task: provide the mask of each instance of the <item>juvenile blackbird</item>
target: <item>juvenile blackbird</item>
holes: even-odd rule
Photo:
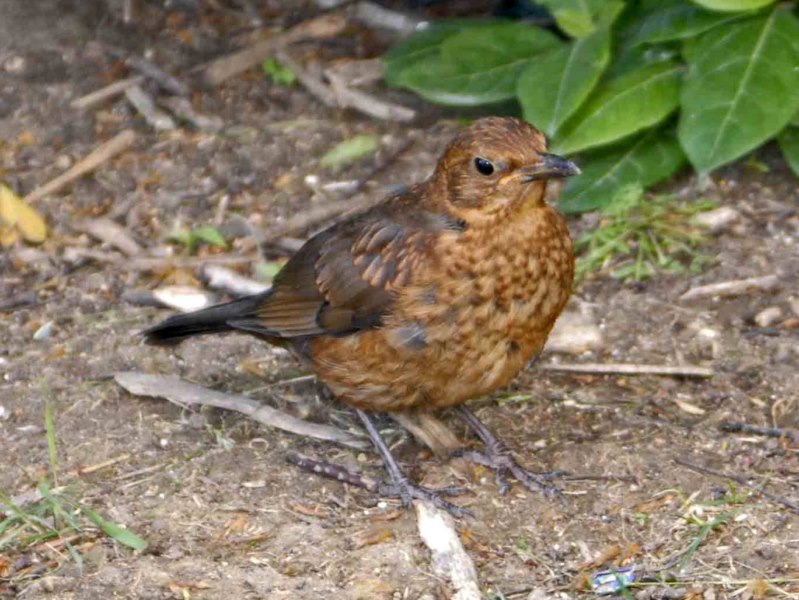
[[[431,490],[412,485],[401,472],[366,411],[434,410],[460,405],[459,414],[486,444],[488,454],[468,453],[470,457],[497,470],[498,475],[511,473],[527,486],[551,492],[543,477],[519,467],[506,448],[461,404],[507,385],[543,346],[571,291],[574,267],[572,244],[564,219],[544,201],[548,179],[579,174],[576,164],[548,152],[545,136],[529,124],[513,118],[488,117],[473,122],[450,143],[431,178],[313,236],[282,268],[269,291],[191,313],[172,316],[144,333],[150,343],[170,344],[195,335],[236,331],[252,334],[270,343],[287,348],[307,364],[338,400],[355,408],[383,458],[398,494],[407,502],[412,498],[426,498],[457,513],[458,509]]]

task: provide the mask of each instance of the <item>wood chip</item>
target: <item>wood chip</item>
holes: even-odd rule
[[[739,295],[755,291],[760,291],[767,292],[776,290],[780,285],[780,280],[777,274],[767,275],[767,276],[727,281],[696,287],[690,289],[680,296],[680,300],[684,301],[716,297],[727,297]]]
[[[210,306],[216,302],[215,297],[203,291],[193,287],[176,285],[172,285],[153,290],[153,297],[164,306],[178,310],[186,313],[196,311]]]
[[[482,596],[474,564],[462,545],[454,526],[452,518],[444,511],[426,502],[414,501],[418,522],[418,529],[422,540],[431,552],[431,557],[433,570],[437,575],[450,581],[455,592],[452,596],[453,600],[481,600]]]
[[[237,297],[252,295],[261,293],[269,289],[269,285],[247,278],[232,270],[220,265],[209,264],[202,267],[200,274],[210,288],[223,291]]]
[[[181,406],[196,404],[210,406],[239,412],[260,423],[302,436],[329,441],[348,447],[363,450],[371,448],[371,444],[362,438],[336,427],[304,421],[243,395],[223,393],[184,381],[177,377],[148,374],[136,372],[117,372],[114,376],[117,383],[132,394],[146,396],[164,398]]]
[[[134,256],[142,254],[142,248],[125,228],[108,218],[103,217],[94,219],[86,219],[77,223],[77,228],[87,233],[93,237],[118,249],[129,256]]]

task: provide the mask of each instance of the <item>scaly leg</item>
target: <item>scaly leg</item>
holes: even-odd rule
[[[395,497],[400,498],[404,506],[409,506],[413,499],[426,500],[456,517],[473,516],[470,510],[457,506],[442,497],[462,494],[465,489],[458,487],[448,487],[437,489],[432,489],[414,485],[410,483],[399,467],[389,449],[370,417],[364,411],[356,410],[358,415],[365,427],[370,438],[379,452],[392,481],[388,484],[350,471],[345,467],[334,463],[303,457],[294,451],[286,455],[288,461],[306,471],[351,485],[362,488],[385,497]]]
[[[478,418],[473,412],[464,406],[456,408],[460,418],[466,422],[475,432],[485,445],[486,452],[471,450],[462,450],[454,453],[458,456],[462,456],[484,466],[491,468],[495,473],[500,494],[505,494],[511,488],[506,478],[509,474],[513,476],[530,490],[543,492],[547,496],[551,498],[562,498],[562,491],[557,487],[546,482],[566,474],[563,470],[550,473],[538,473],[527,470],[518,463],[505,443],[494,435]]]

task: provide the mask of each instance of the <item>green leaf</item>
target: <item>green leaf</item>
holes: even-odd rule
[[[631,143],[621,147],[587,155],[580,162],[582,174],[568,181],[560,197],[559,206],[566,213],[583,212],[600,208],[608,204],[623,187],[633,184],[637,184],[644,188],[666,179],[675,173],[686,160],[674,135],[669,135],[656,129],[641,136]]]
[[[752,18],[710,31],[687,43],[684,51],[689,67],[681,97],[682,108],[678,132],[681,143],[693,165],[701,172],[706,172],[738,158],[775,135],[791,120],[799,106],[799,20],[790,13],[776,8],[770,15]]]
[[[787,127],[778,137],[778,142],[783,155],[789,166],[797,177],[799,177],[799,128],[795,127]]]
[[[433,55],[417,62],[403,71],[400,78],[401,84],[431,101],[443,104],[470,106],[493,103],[514,98],[517,77],[533,57],[558,46],[557,38],[547,31],[517,23],[486,26],[458,33],[444,40],[439,55]]]
[[[755,10],[766,6],[773,3],[776,0],[694,0],[692,1],[710,10],[721,11],[740,11]]]
[[[652,44],[685,39],[698,35],[713,28],[740,18],[739,14],[730,14],[709,12],[685,0],[679,0],[666,3],[636,20],[627,35],[631,45]]]
[[[144,550],[148,545],[147,541],[130,531],[115,523],[106,520],[101,516],[90,508],[81,505],[80,509],[83,514],[103,531],[108,536],[120,543],[136,550]]]
[[[461,31],[487,25],[483,21],[451,20],[437,23],[421,31],[415,33],[400,44],[390,49],[383,57],[385,68],[385,80],[388,85],[394,87],[404,87],[403,74],[406,69],[422,60],[439,55],[443,41]]]
[[[607,26],[601,28],[589,36],[574,41],[568,45],[543,54],[530,64],[522,73],[517,83],[516,93],[526,120],[537,125],[549,136],[554,136],[560,126],[582,103],[594,88],[610,59],[610,18]],[[620,2],[611,2],[610,7],[615,16],[623,6]]]
[[[597,28],[598,17],[605,8],[606,0],[539,0],[538,4],[545,6],[552,14],[560,28],[571,37],[580,38],[592,34]]]
[[[296,82],[297,77],[293,70],[288,67],[281,65],[274,57],[270,57],[262,62],[261,67],[265,74],[271,77],[274,82],[286,86],[291,86]]]
[[[210,245],[224,248],[227,247],[227,243],[222,235],[216,228],[209,226],[201,226],[193,230],[191,234],[193,238],[192,242],[197,241],[202,241]]]
[[[610,143],[656,124],[665,118],[678,107],[681,70],[679,63],[665,62],[644,67],[620,76],[600,85],[574,117],[563,126],[554,142],[553,149],[557,153],[568,154]]]
[[[338,168],[352,163],[374,152],[377,147],[377,138],[373,135],[358,135],[349,139],[342,141],[326,153],[320,160],[320,165],[325,168]]]

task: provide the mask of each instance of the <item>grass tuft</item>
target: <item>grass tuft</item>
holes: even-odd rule
[[[706,240],[706,234],[698,227],[691,224],[692,217],[701,212],[716,208],[712,202],[705,200],[691,202],[678,200],[668,195],[646,196],[640,186],[627,186],[620,191],[603,211],[599,225],[596,229],[586,232],[576,241],[576,249],[580,255],[577,264],[577,277],[578,281],[593,273],[606,272],[617,279],[642,281],[660,272],[680,274],[687,272],[697,273],[710,259],[697,250]]]

